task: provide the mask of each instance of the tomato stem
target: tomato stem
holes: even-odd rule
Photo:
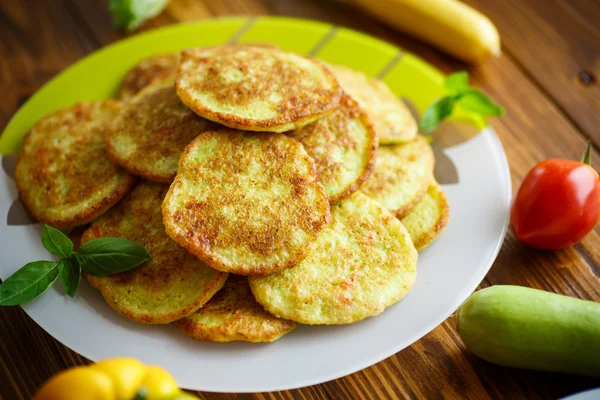
[[[591,153],[592,143],[590,139],[588,142],[588,146],[585,154],[582,159],[582,163],[586,164],[590,166],[591,166]]]

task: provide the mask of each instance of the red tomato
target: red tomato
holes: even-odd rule
[[[533,247],[545,249],[557,249],[569,247],[578,242],[592,230],[600,218],[600,183],[598,173],[588,165],[581,162],[558,159],[551,159],[542,162],[535,166],[525,177],[515,196],[511,212],[511,223],[516,236],[523,242]]]

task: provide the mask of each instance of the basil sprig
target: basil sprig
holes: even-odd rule
[[[106,276],[129,270],[151,259],[146,249],[142,246],[126,239],[108,237],[91,240],[82,245],[77,251],[73,251],[73,242],[59,230],[45,225],[42,234],[42,244],[51,253],[61,258],[57,261],[39,261],[28,263],[0,284],[0,306],[7,306],[19,305],[30,301],[44,293],[59,277],[64,290],[72,298],[79,286],[83,270],[92,275],[99,276]]]
[[[461,108],[484,117],[498,117],[503,115],[505,111],[503,107],[495,103],[483,93],[468,86],[468,73],[465,71],[450,74],[446,79],[444,85],[448,95],[437,100],[426,110],[421,119],[419,127],[421,131],[427,133],[432,131],[445,119],[451,115],[453,110],[456,105],[460,105]]]

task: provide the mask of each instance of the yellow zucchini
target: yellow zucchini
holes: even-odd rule
[[[493,23],[485,16],[476,10],[458,0],[353,0],[354,3],[376,17],[384,21],[395,28],[415,36],[429,43],[462,60],[469,62],[479,62],[493,56],[500,55],[501,51],[499,34]]]

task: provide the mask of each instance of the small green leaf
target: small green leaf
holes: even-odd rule
[[[129,270],[147,261],[152,259],[144,247],[132,241],[125,239],[108,237],[91,240],[83,244],[76,253],[77,260],[83,269],[90,274],[101,277],[110,275]]]
[[[68,257],[70,258],[63,259],[59,261],[59,275],[61,283],[65,291],[70,297],[74,297],[80,283],[82,272],[81,267],[75,257]]]
[[[453,95],[448,97],[443,97],[432,104],[424,113],[420,121],[420,131],[427,133],[433,131],[439,123],[451,115],[456,99]]]
[[[464,71],[460,71],[452,74],[446,77],[444,84],[446,90],[454,94],[458,93],[465,89],[469,89],[468,82],[469,78],[468,76],[468,72]]]
[[[163,9],[167,7],[170,1],[171,0],[110,0],[109,6],[115,25],[122,28],[126,28],[131,31],[138,27],[147,20],[161,13]]]
[[[35,261],[27,264],[17,271],[3,282],[0,286],[0,305],[5,306],[10,306],[23,304],[32,300],[46,291],[56,280],[58,276],[58,263],[49,261]]]
[[[485,117],[496,117],[504,115],[505,109],[495,103],[483,93],[475,89],[470,89],[461,93],[458,102],[463,109],[473,112]]]
[[[130,22],[135,18],[132,11],[131,0],[109,0],[109,8],[112,15],[114,24],[121,28],[126,28]]]
[[[42,233],[42,243],[46,250],[51,253],[59,257],[64,258],[71,256],[73,249],[73,244],[71,240],[64,234],[60,231],[45,224]]]

